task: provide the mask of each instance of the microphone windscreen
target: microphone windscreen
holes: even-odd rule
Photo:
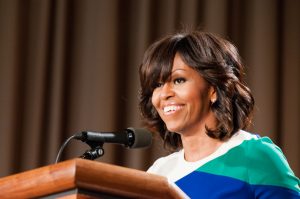
[[[134,134],[134,142],[132,146],[129,147],[131,148],[141,148],[150,146],[152,142],[152,133],[145,129],[141,128],[133,128],[131,127],[126,129],[129,130],[133,132]]]

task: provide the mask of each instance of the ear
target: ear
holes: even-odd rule
[[[217,98],[217,94],[216,89],[212,86],[211,85],[209,93],[210,97],[211,104],[214,104],[216,102]]]

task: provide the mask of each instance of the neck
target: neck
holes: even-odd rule
[[[184,136],[183,134],[181,137],[184,150],[184,156],[186,161],[192,162],[200,160],[210,155],[216,151],[223,142],[217,139],[210,138],[206,133],[202,133],[201,135]]]
[[[216,125],[216,119],[213,113],[210,111],[206,118],[201,122],[196,125],[191,125],[189,129],[185,129],[184,131],[180,133],[184,150],[185,160],[188,161],[192,162],[197,161],[206,157],[215,152],[223,142],[217,139],[214,139],[210,137],[206,134],[206,126],[208,126],[208,128],[214,128]]]

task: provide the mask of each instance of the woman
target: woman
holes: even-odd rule
[[[176,151],[168,156],[159,159],[149,168],[148,172],[165,176],[189,197],[194,198],[283,198],[300,198],[299,180],[293,173],[280,149],[267,137],[262,138],[243,130],[250,125],[254,104],[254,100],[250,91],[243,80],[244,76],[243,66],[237,50],[233,44],[211,33],[193,31],[180,33],[168,36],[152,44],[145,53],[143,61],[140,67],[141,96],[140,101],[140,108],[148,128],[160,134],[166,147]]]

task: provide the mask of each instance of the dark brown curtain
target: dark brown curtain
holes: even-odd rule
[[[199,28],[217,33],[234,42],[238,47],[247,67],[247,80],[254,94],[257,103],[254,123],[251,131],[272,138],[274,142],[282,148],[296,175],[300,175],[300,54],[300,1],[288,0],[254,0],[250,1],[236,0],[42,0],[0,0],[0,154],[1,160],[0,177],[54,163],[60,145],[70,136],[83,130],[104,131],[119,130],[130,126],[141,127],[138,105],[138,92],[139,88],[138,67],[144,52],[148,45],[162,36],[185,27]],[[158,157],[167,153],[162,148],[161,141],[156,137],[152,146],[148,149],[132,150],[111,144],[104,144],[105,154],[98,161],[144,170]],[[63,160],[73,158],[82,154],[88,147],[79,141],[72,141],[64,151]]]

